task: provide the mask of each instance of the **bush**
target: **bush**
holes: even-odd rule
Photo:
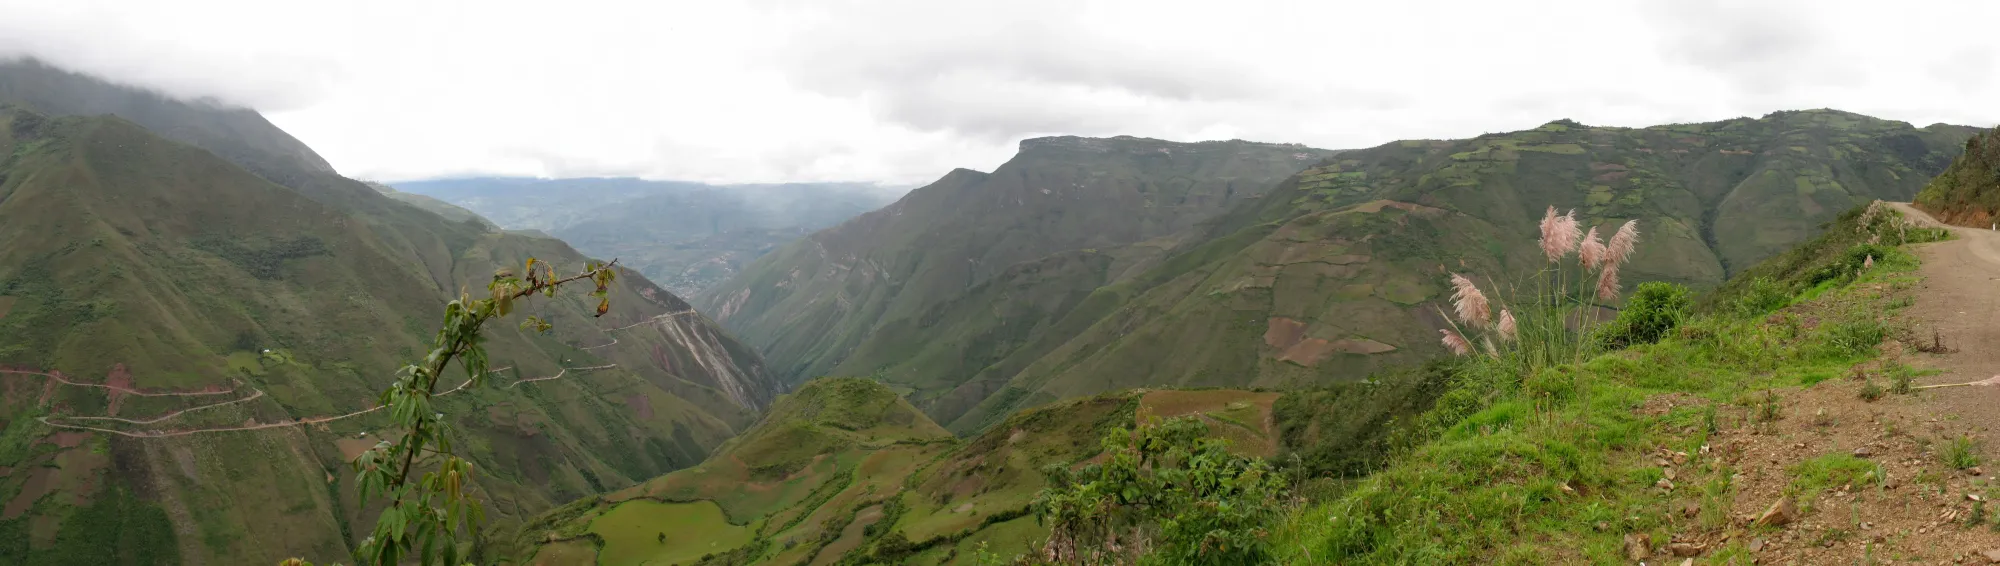
[[[1784,286],[1767,277],[1757,277],[1750,282],[1736,302],[1735,310],[1740,317],[1754,317],[1769,313],[1789,305],[1793,294]]]
[[[1147,564],[1248,565],[1270,563],[1272,549],[1267,539],[1289,494],[1286,481],[1261,459],[1240,457],[1225,450],[1225,442],[1209,437],[1208,425],[1193,417],[1179,417],[1162,421],[1156,418],[1133,429],[1110,430],[1101,441],[1107,458],[1076,470],[1058,463],[1044,469],[1050,487],[1043,489],[1031,504],[1034,514],[1051,532],[1040,553],[1061,564],[1137,564],[1142,553]]]
[[[1611,323],[1602,328],[1600,338],[1607,348],[1624,348],[1632,345],[1655,343],[1691,315],[1693,303],[1691,292],[1685,286],[1664,282],[1649,282],[1639,285],[1625,307]]]

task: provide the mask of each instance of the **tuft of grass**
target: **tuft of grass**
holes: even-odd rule
[[[1959,436],[1946,445],[1941,453],[1941,457],[1945,463],[1955,469],[1965,469],[1977,466],[1981,463],[1981,457],[1978,452],[1976,442],[1970,436]]]
[[[1858,397],[1866,401],[1872,402],[1880,399],[1885,393],[1882,387],[1871,380],[1864,384],[1858,393]]]
[[[1767,390],[1762,399],[1758,401],[1757,410],[1757,421],[1762,422],[1774,422],[1782,418],[1781,399],[1777,392]]]

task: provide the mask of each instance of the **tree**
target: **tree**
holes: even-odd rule
[[[1286,481],[1262,460],[1229,453],[1226,441],[1208,437],[1208,426],[1198,417],[1180,417],[1164,421],[1154,418],[1133,430],[1115,429],[1103,437],[1104,460],[1075,470],[1061,464],[1044,469],[1049,483],[1031,504],[1037,520],[1052,530],[1039,558],[1059,564],[1133,564],[1145,556],[1150,563],[1218,565],[1257,564],[1269,561],[1268,535],[1287,493]]]
[[[558,279],[551,264],[528,258],[521,278],[507,268],[494,273],[486,299],[465,294],[445,305],[444,322],[424,359],[401,368],[396,381],[379,396],[397,427],[405,432],[396,440],[385,439],[353,461],[362,499],[380,495],[390,502],[378,517],[375,528],[355,552],[355,558],[363,564],[394,565],[411,559],[425,565],[461,563],[458,549],[460,532],[475,533],[484,517],[483,507],[463,489],[473,474],[472,464],[452,454],[452,432],[443,413],[435,411],[431,403],[446,367],[456,360],[468,376],[466,387],[480,387],[489,371],[482,330],[487,321],[512,314],[517,302],[539,293],[553,299],[561,286],[588,279],[596,285],[591,295],[599,299],[596,317],[609,312],[608,287],[615,278],[616,259],[608,263],[589,262],[581,273]],[[413,479],[419,456],[436,457],[436,469]],[[521,327],[545,333],[552,325],[537,316],[528,316]],[[280,566],[311,566],[308,562],[293,557]]]

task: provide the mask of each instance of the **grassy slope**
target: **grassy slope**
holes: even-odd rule
[[[1949,223],[1980,227],[1991,227],[1996,215],[2000,215],[2000,130],[1989,130],[1967,141],[1964,158],[1958,160],[1915,197],[1915,203],[1941,220]]]
[[[971,372],[917,354],[876,367],[847,366],[843,372],[961,384],[953,392],[918,394],[943,400],[925,407],[956,432],[975,431],[1013,410],[1058,398],[1144,385],[1281,385],[1348,379],[1436,355],[1435,312],[1448,272],[1497,273],[1520,271],[1535,260],[1531,240],[1498,235],[1530,233],[1546,205],[1577,209],[1587,224],[1608,226],[1638,218],[1645,235],[1624,281],[1667,280],[1699,286],[1718,285],[1727,273],[1793,245],[1836,212],[1875,198],[1905,199],[1944,166],[1971,129],[1949,126],[1923,128],[1833,111],[1807,111],[1728,121],[1638,129],[1594,128],[1558,121],[1533,130],[1455,141],[1410,141],[1343,153],[1294,177],[1263,198],[1232,209],[1166,258],[1118,281],[1087,272],[1068,282],[1041,282],[1047,288],[1082,288],[1095,278],[1109,283],[1054,323],[1038,321],[1043,329],[1024,337],[981,329],[929,328],[929,334],[954,337],[956,344],[1019,343],[1013,350],[965,356],[1000,361]],[[1022,300],[974,297],[957,312],[1010,311]]]
[[[298,190],[271,183],[203,150],[168,141],[117,118],[55,118],[10,110],[0,122],[0,239],[0,293],[11,304],[0,328],[0,364],[58,369],[83,382],[125,375],[140,388],[259,390],[265,397],[151,425],[105,424],[128,432],[212,427],[336,414],[367,407],[401,362],[414,358],[449,290],[478,285],[496,268],[536,256],[574,270],[584,258],[558,241],[483,232],[389,200],[352,181],[301,174]],[[772,393],[753,355],[696,315],[676,317],[670,332],[642,327],[611,335],[591,329],[631,324],[687,305],[629,273],[617,288],[612,314],[594,321],[579,298],[534,307],[559,327],[553,336],[529,336],[502,325],[493,337],[494,367],[515,366],[495,380],[554,375],[563,367],[617,363],[619,368],[503,390],[484,390],[443,399],[440,407],[461,418],[464,447],[480,467],[498,527],[571,498],[622,486],[691,464],[750,421],[753,409]],[[94,531],[66,526],[120,489],[142,502],[112,509],[163,509],[174,534],[152,552],[189,561],[256,562],[299,553],[323,560],[342,556],[360,517],[336,441],[383,426],[379,414],[317,427],[144,439],[85,434],[78,441],[27,418],[39,414],[102,415],[118,402],[121,417],[142,418],[196,405],[169,400],[112,401],[99,390],[64,387],[45,400],[40,377],[8,375],[3,435],[19,442],[0,464],[13,469],[62,466],[57,485],[36,485],[32,475],[6,475],[0,497],[23,507],[0,518],[0,529],[25,529],[21,558],[29,564],[60,555],[65,541]],[[578,350],[617,337],[619,347]],[[267,348],[278,351],[278,362],[251,352]]]
[[[538,544],[529,564],[564,564],[595,559],[604,564],[633,564],[640,560],[715,554],[712,563],[761,564],[822,564],[894,551],[894,562],[912,564],[966,564],[981,541],[1000,553],[1022,552],[1043,533],[1024,512],[1037,491],[1044,487],[1040,467],[1051,464],[1082,462],[1097,454],[1103,432],[1151,416],[1200,415],[1215,431],[1246,452],[1269,456],[1279,451],[1272,410],[1280,394],[1230,390],[1138,391],[1076,399],[1017,414],[980,436],[959,442],[882,384],[861,378],[824,378],[782,398],[758,426],[722,448],[703,465],[664,476],[640,486],[573,504],[548,514],[522,532],[523,544]],[[697,532],[730,533],[749,528],[755,536],[737,548],[679,543],[641,539],[632,547],[628,517],[647,515]]]
[[[1658,343],[1614,352],[1536,375],[1477,378],[1466,364],[1454,369],[1453,392],[1411,433],[1419,440],[1348,492],[1297,510],[1277,544],[1286,562],[1365,564],[1379,563],[1480,564],[1610,563],[1623,561],[1625,535],[1639,532],[1662,544],[1676,535],[1710,536],[1736,531],[1735,539],[1707,551],[1712,560],[1748,559],[1739,527],[1730,516],[1732,459],[1707,454],[1707,437],[1722,428],[1750,427],[1767,417],[1765,392],[1815,383],[1877,355],[1875,344],[1896,331],[1881,320],[1908,301],[1890,301],[1890,294],[1913,285],[1914,256],[1891,250],[1857,278],[1820,279],[1826,273],[1852,273],[1860,264],[1846,252],[1895,220],[1884,219],[1869,232],[1856,230],[1858,214],[1849,213],[1808,244],[1747,271],[1742,278],[1767,278],[1792,305],[1771,315],[1733,310],[1751,286],[1727,285],[1707,301],[1708,310]],[[1687,460],[1669,490],[1655,488],[1664,475],[1662,450],[1682,452]],[[1691,502],[1700,513],[1681,513]]]

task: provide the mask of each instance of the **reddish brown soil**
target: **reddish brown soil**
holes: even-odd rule
[[[628,396],[625,400],[626,404],[638,417],[641,421],[650,421],[654,416],[654,412],[649,399],[644,393]]]

